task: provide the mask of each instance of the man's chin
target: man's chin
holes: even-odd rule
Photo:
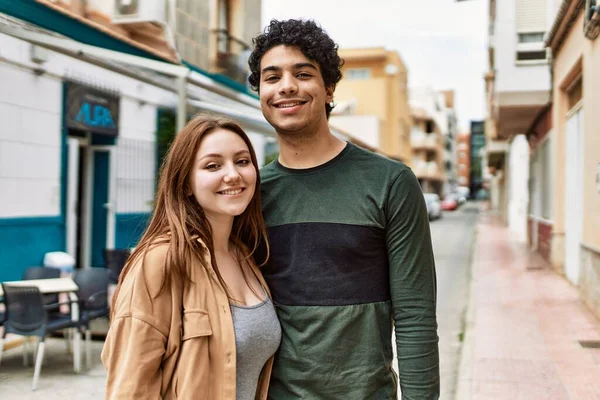
[[[294,122],[284,122],[282,123],[272,123],[272,125],[279,134],[286,135],[295,135],[304,133],[308,125],[304,123]]]

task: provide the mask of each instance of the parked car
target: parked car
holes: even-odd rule
[[[424,196],[428,214],[430,220],[436,219],[442,217],[441,206],[440,199],[438,195],[434,193],[424,193]]]
[[[458,197],[452,194],[448,194],[441,203],[441,209],[447,211],[452,211],[457,209],[459,204]]]
[[[470,190],[468,187],[464,186],[457,186],[455,192],[457,194],[459,201],[459,203],[466,202],[466,201],[470,196]],[[465,199],[464,200],[464,201],[461,200]]]

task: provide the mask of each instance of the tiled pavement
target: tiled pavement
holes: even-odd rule
[[[47,338],[43,364],[37,390],[31,392],[31,386],[33,375],[33,355],[30,351],[29,367],[24,367],[22,360],[22,347],[16,347],[7,351],[3,355],[0,367],[0,400],[76,400],[80,399],[91,400],[103,400],[106,374],[100,360],[100,353],[103,345],[103,341],[93,341],[92,350],[92,369],[86,369],[84,345],[82,340],[82,371],[77,375],[73,370],[72,354],[66,351],[65,340],[58,338]],[[33,345],[29,345],[31,351]]]
[[[544,260],[535,253],[530,252],[524,244],[516,243],[496,216],[482,216],[479,223],[472,268],[473,275],[470,303],[460,369],[457,399],[492,400],[589,400],[600,399],[600,349],[583,348],[578,341],[584,340],[600,341],[600,322],[579,299],[577,291],[566,279],[553,272]]]

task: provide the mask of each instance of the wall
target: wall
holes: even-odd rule
[[[342,80],[338,85],[334,94],[334,98],[339,101],[346,100],[356,99],[357,103],[356,114],[363,115],[375,115],[385,120],[386,100],[385,92],[386,88],[386,81],[380,78],[365,80]]]
[[[354,138],[363,142],[367,145],[378,149],[380,146],[379,118],[376,116],[364,115],[332,115],[330,118],[330,123],[334,126],[339,128],[345,131]]]
[[[495,32],[494,37],[496,78],[495,85],[496,92],[504,92],[515,91],[519,92],[549,90],[550,88],[550,74],[547,62],[530,65],[517,65],[516,60],[517,36],[515,10],[515,0],[497,0],[496,11]]]
[[[45,252],[65,249],[64,223],[60,215],[61,141],[61,83],[48,78],[36,76],[30,72],[5,63],[0,63],[0,119],[2,123],[0,130],[0,213],[0,280],[19,280],[25,267],[41,265]],[[1,46],[5,54],[5,43],[0,36]]]
[[[510,186],[509,190],[510,196],[508,207],[508,223],[509,227],[519,241],[526,241],[527,223],[528,187],[529,173],[529,146],[524,135],[517,135],[511,144],[508,158],[510,178],[509,177]]]
[[[66,235],[63,190],[66,184],[66,152],[63,148],[67,139],[62,133],[62,85],[66,75],[117,89],[121,92],[120,139],[111,168],[117,168],[117,181],[115,197],[116,211],[116,244],[129,243],[131,217],[137,226],[151,208],[147,201],[153,199],[155,160],[153,147],[157,106],[175,106],[176,99],[173,93],[144,84],[138,81],[81,61],[53,52],[48,52],[48,61],[43,64],[44,74],[37,76],[31,69],[40,66],[30,61],[31,44],[0,34],[0,46],[3,58],[0,63],[0,117],[3,122],[0,128],[0,227],[0,280],[20,279],[23,269],[32,265],[40,265],[46,252],[66,249]],[[139,150],[133,159],[127,155],[132,147]],[[132,202],[125,201],[131,192],[137,194]],[[126,167],[126,162],[135,162],[135,171]],[[144,186],[135,185],[143,181]]]
[[[596,174],[600,169],[600,135],[598,131],[600,123],[600,37],[593,41],[585,39],[583,64],[584,74],[583,90],[584,94],[584,139],[583,192],[584,196],[583,209],[584,218],[583,229],[583,240],[584,244],[592,246],[600,252],[600,188],[596,181]],[[582,35],[581,30],[576,33]]]
[[[553,235],[551,256],[553,267],[560,272],[564,272],[565,206],[565,168],[566,156],[565,151],[566,143],[565,139],[566,115],[569,110],[568,101],[564,89],[581,71],[581,61],[585,37],[583,33],[583,15],[581,14],[571,29],[560,49],[554,56],[553,125],[555,134],[552,141],[553,155],[553,165],[555,165],[553,184]],[[589,94],[584,87],[584,99]],[[590,126],[585,120],[585,130]],[[586,108],[584,108],[584,119],[589,113],[585,112]]]

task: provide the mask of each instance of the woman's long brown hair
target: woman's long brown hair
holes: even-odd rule
[[[268,245],[266,229],[261,210],[259,170],[255,152],[248,136],[238,124],[230,120],[203,114],[195,117],[177,134],[168,151],[161,168],[153,215],[135,250],[129,258],[119,277],[119,283],[115,292],[112,304],[116,304],[122,282],[138,259],[144,258],[149,249],[156,245],[168,243],[165,272],[161,285],[162,291],[173,278],[182,282],[190,280],[190,268],[192,257],[198,260],[207,268],[205,261],[206,249],[199,243],[197,238],[207,247],[216,275],[230,297],[230,293],[216,265],[211,227],[201,207],[194,196],[190,196],[190,176],[200,144],[204,136],[218,129],[224,129],[234,132],[242,138],[248,147],[257,176],[254,194],[245,211],[234,219],[231,235],[231,239],[249,262],[259,247],[266,249],[264,259],[256,262],[263,266],[268,257]]]

